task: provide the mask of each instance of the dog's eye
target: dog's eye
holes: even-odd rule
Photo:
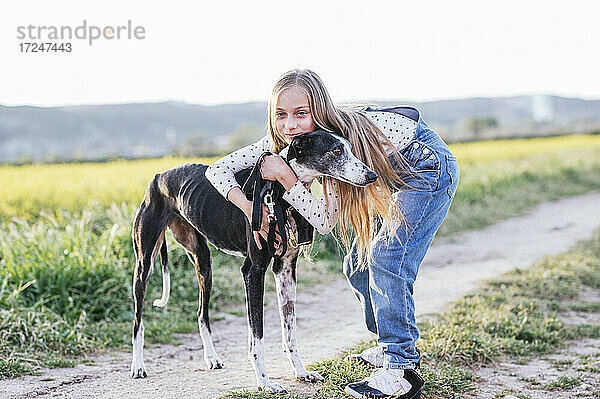
[[[337,148],[333,150],[334,154],[338,156],[341,156],[343,154],[343,150],[341,148]]]

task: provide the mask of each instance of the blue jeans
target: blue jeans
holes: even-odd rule
[[[416,110],[412,108],[387,108],[382,110],[416,112],[414,119],[419,119],[414,139],[400,151],[407,163],[403,169],[392,162],[407,185],[393,195],[402,211],[406,221],[396,231],[397,238],[385,233],[382,228],[373,243],[373,257],[365,269],[357,265],[356,254],[356,241],[344,259],[344,272],[353,291],[361,303],[367,328],[377,335],[378,345],[384,349],[384,368],[409,369],[414,368],[419,359],[415,344],[420,334],[416,324],[413,286],[421,263],[437,231],[447,214],[458,185],[459,171],[457,160],[440,137],[423,122]],[[406,166],[412,169],[412,174],[405,173]]]

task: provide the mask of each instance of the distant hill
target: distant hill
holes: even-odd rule
[[[143,103],[54,107],[48,108],[25,106],[0,106],[0,162],[37,161],[83,159],[96,159],[114,156],[136,157],[165,155],[170,153],[207,154],[221,153],[245,144],[264,134],[267,103],[260,102],[203,106],[170,101],[162,103]],[[583,132],[600,128],[600,100],[587,100],[549,96],[519,96],[500,98],[478,98],[438,101],[409,104],[418,107],[428,124],[450,141],[503,137],[543,135],[571,132]],[[363,103],[386,105],[407,104],[403,101],[383,102],[364,101]],[[494,121],[490,124],[478,124],[479,120]]]

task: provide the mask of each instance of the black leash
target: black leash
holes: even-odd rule
[[[260,231],[262,226],[263,204],[267,206],[270,218],[266,244],[270,256],[280,258],[284,256],[287,250],[287,243],[286,220],[282,205],[282,189],[276,189],[275,182],[263,179],[260,172],[261,163],[264,157],[273,153],[265,151],[259,158],[243,188],[244,192],[248,193],[248,184],[252,184],[252,202],[253,204],[251,226],[253,231]],[[281,240],[282,250],[281,255],[276,255],[277,248],[275,248],[277,229],[278,227]]]
[[[262,226],[262,204],[266,205],[269,211],[269,230],[267,236],[267,248],[270,256],[277,258],[282,258],[286,253],[288,245],[295,248],[301,245],[309,244],[313,241],[314,228],[298,211],[291,207],[291,215],[295,223],[296,231],[287,223],[287,219],[284,210],[284,203],[287,204],[282,197],[285,191],[282,185],[277,182],[263,179],[260,170],[263,157],[274,154],[268,151],[261,154],[242,188],[248,199],[253,201],[251,227],[253,231],[260,231]],[[280,255],[275,254],[277,249],[275,248],[277,228],[282,241],[282,250]]]

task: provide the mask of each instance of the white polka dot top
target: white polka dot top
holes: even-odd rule
[[[266,136],[255,143],[235,151],[213,162],[205,171],[205,175],[214,187],[226,198],[229,191],[235,187],[241,187],[235,179],[235,174],[240,171],[252,167],[257,161],[259,156],[266,151],[273,151],[273,144],[270,137]]]
[[[326,206],[325,198],[316,198],[309,190],[311,182],[307,182],[305,186],[298,180],[295,185],[283,194],[283,198],[299,212],[320,233],[324,235],[330,232],[337,223],[338,215],[338,203],[337,184],[334,182],[323,189],[328,206]],[[232,188],[240,186],[235,179],[235,173],[253,166],[260,155],[264,152],[273,150],[273,144],[271,138],[267,136],[257,142],[233,152],[212,163],[205,172],[206,177],[225,198]],[[364,113],[386,136],[399,151],[411,141],[416,130],[417,123],[412,119],[395,113],[382,111],[370,111]]]

